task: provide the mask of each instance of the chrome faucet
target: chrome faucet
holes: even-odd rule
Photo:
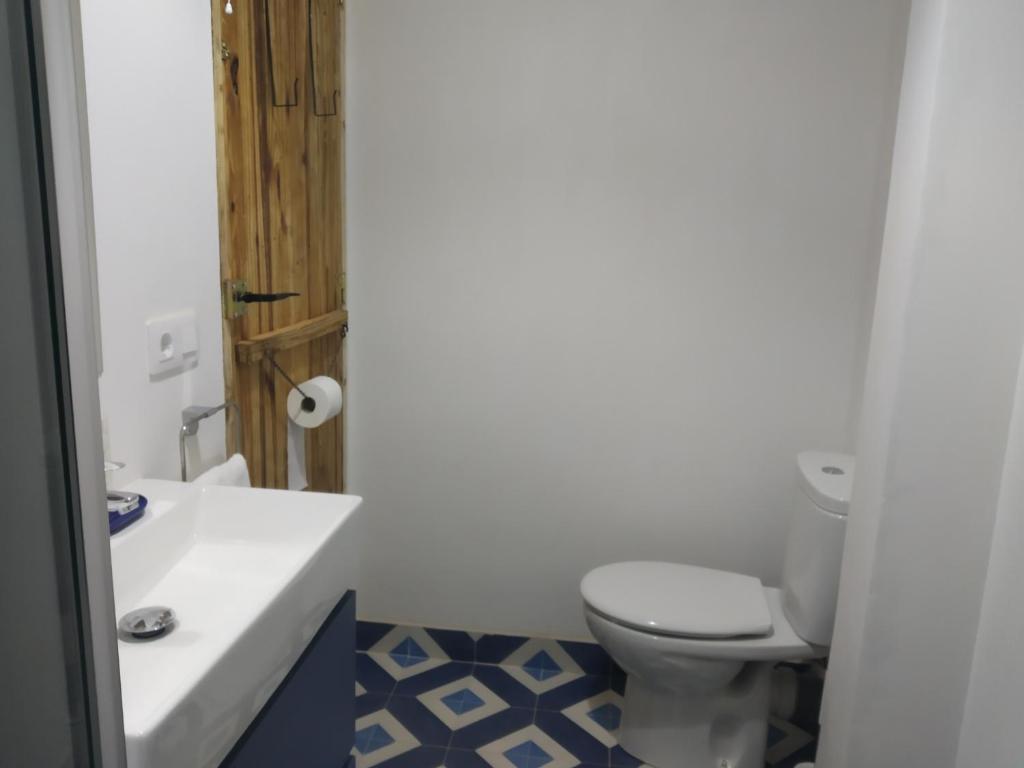
[[[201,421],[225,409],[233,409],[235,414],[235,449],[241,451],[242,440],[241,427],[241,414],[239,406],[236,402],[230,400],[216,406],[188,406],[182,412],[182,424],[179,431],[179,448],[181,475],[182,482],[187,481],[187,473],[185,443],[185,437],[197,435],[200,421]]]

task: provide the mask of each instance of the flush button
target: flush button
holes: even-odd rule
[[[822,472],[829,475],[844,475],[845,471],[839,467],[833,466],[825,466],[821,468]]]

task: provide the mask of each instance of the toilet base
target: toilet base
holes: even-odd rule
[[[619,742],[625,750],[654,768],[763,768],[767,739],[772,667],[771,663],[748,663],[729,685],[710,691],[688,690],[669,690],[653,685],[633,675],[628,676]]]

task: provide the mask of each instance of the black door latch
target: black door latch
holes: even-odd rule
[[[246,292],[237,292],[234,297],[237,302],[246,303],[265,303],[274,302],[291,297],[300,296],[301,294],[297,292],[261,293]]]
[[[301,295],[297,292],[284,292],[258,293],[249,291],[244,280],[225,280],[223,284],[222,297],[224,316],[228,319],[236,319],[245,315],[247,305],[254,303],[270,303]]]

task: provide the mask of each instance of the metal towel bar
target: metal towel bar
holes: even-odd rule
[[[187,472],[185,442],[186,436],[195,436],[198,432],[199,422],[225,409],[233,409],[235,413],[235,448],[240,452],[242,443],[240,406],[234,401],[227,401],[219,406],[189,406],[182,411],[182,424],[179,431],[179,449],[181,476],[183,482],[187,482]]]

